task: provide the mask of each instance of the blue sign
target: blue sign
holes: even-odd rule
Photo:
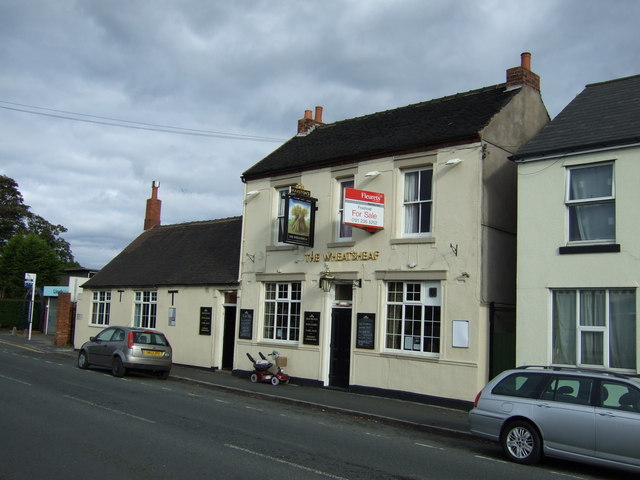
[[[69,287],[67,286],[45,286],[44,289],[43,296],[48,297],[57,297],[59,292],[60,293],[68,293],[69,291]]]

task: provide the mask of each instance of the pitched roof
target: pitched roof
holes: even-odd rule
[[[467,142],[479,138],[480,132],[520,89],[505,89],[505,83],[484,88],[338,122],[318,125],[308,134],[294,137],[243,173],[243,180],[345,163],[383,156],[393,153],[419,151],[443,145]]]
[[[118,255],[94,276],[84,284],[82,288],[129,287],[172,285],[195,285],[238,284],[242,216],[223,219],[155,227],[141,234]]]
[[[640,142],[640,75],[598,83],[590,84],[571,102],[537,135],[527,143],[511,158],[515,160],[524,160],[528,159],[615,146],[621,146]]]

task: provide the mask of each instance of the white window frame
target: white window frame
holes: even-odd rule
[[[567,212],[567,234],[568,244],[575,245],[601,243],[614,243],[616,234],[615,201],[615,174],[614,161],[609,162],[597,163],[571,166],[567,166],[567,176],[565,201]],[[572,239],[572,221],[573,215],[572,211],[582,207],[604,205],[613,204],[613,233],[611,236],[602,238],[584,238]],[[611,166],[611,176],[610,195],[595,197],[590,197],[572,198],[572,183],[573,173],[583,169]]]
[[[156,328],[157,322],[157,291],[153,290],[143,290],[139,291],[135,291],[134,318],[134,327],[151,328]]]
[[[423,237],[432,236],[433,230],[433,166],[430,165],[422,167],[402,170],[402,233],[403,237]],[[421,198],[420,184],[419,179],[417,184],[418,192],[417,198],[407,199],[407,176],[417,174],[418,180],[424,172],[430,172],[431,179],[430,188],[430,194],[429,198]],[[429,223],[427,231],[420,231],[420,226],[422,223],[422,217],[418,217],[418,231],[409,231],[409,226],[407,219],[409,213],[408,209],[417,205],[428,206],[429,218]],[[422,215],[422,210],[419,206],[419,214]]]
[[[348,178],[337,179],[338,187],[338,208],[336,226],[336,242],[342,242],[351,241],[353,237],[352,233],[354,228],[350,225],[344,225],[344,208],[345,188],[355,188],[355,184],[353,176]]]
[[[109,325],[110,315],[111,291],[93,291],[92,302],[91,325],[96,325],[105,326]]]
[[[436,281],[390,281],[385,284],[386,306],[385,350],[389,352],[399,352],[405,354],[435,357],[439,357],[442,350],[442,339],[443,325],[441,301],[441,283]],[[429,326],[437,327],[438,335],[425,335]],[[426,337],[436,339],[437,346],[427,346]],[[419,312],[421,318],[417,319],[408,318],[412,312]],[[417,320],[419,324],[419,332],[411,332],[411,327],[415,326]],[[391,293],[400,291],[396,289],[401,285],[401,299]],[[431,313],[431,319],[426,315]],[[436,296],[431,296],[434,291]]]
[[[301,308],[302,286],[302,282],[264,282],[264,308],[263,339],[271,341],[278,341],[290,343],[298,343],[300,339],[301,321]]]
[[[625,370],[636,370],[635,352],[631,355],[633,364],[623,367],[612,365],[611,352],[612,341],[617,340],[612,335],[611,292],[634,294],[634,306],[637,301],[635,288],[583,288],[581,289],[551,289],[552,302],[551,335],[551,363],[559,365],[570,365],[592,367],[615,368]],[[572,318],[568,318],[563,322],[574,323],[575,332],[564,331],[560,332],[562,320],[558,319],[556,309],[557,303],[554,296],[560,292],[574,295],[573,300],[575,304],[572,310],[567,310],[564,314],[570,314]],[[586,315],[582,311],[582,297],[588,293],[593,294],[599,293],[603,295],[602,299],[603,309],[600,315],[592,325],[588,325],[584,320]],[[602,334],[601,346],[602,356],[602,363],[585,363],[587,352],[583,352],[583,342],[589,334]],[[562,343],[562,340],[555,337],[566,337],[568,352],[561,345],[557,347],[555,342]],[[620,345],[619,350],[627,352],[628,348]],[[556,353],[556,348],[563,348],[563,351]],[[634,318],[635,329],[637,329],[637,318]],[[559,359],[574,360],[563,362]],[[633,335],[633,345],[635,345],[635,335]]]

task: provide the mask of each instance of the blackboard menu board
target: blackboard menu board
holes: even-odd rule
[[[304,344],[315,345],[319,345],[320,312],[304,312],[304,319],[303,342]]]
[[[212,307],[200,307],[200,312],[199,335],[211,335],[212,321]]]
[[[357,318],[356,347],[366,349],[374,349],[375,341],[375,314],[371,313],[358,313]]]
[[[241,309],[240,312],[239,335],[239,339],[252,339],[253,325],[253,309]]]

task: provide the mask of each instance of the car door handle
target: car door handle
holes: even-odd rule
[[[536,405],[539,407],[544,408],[550,408],[550,405],[547,403],[540,403]]]
[[[614,413],[610,412],[598,412],[599,417],[600,416],[607,417],[615,417],[616,415]]]

